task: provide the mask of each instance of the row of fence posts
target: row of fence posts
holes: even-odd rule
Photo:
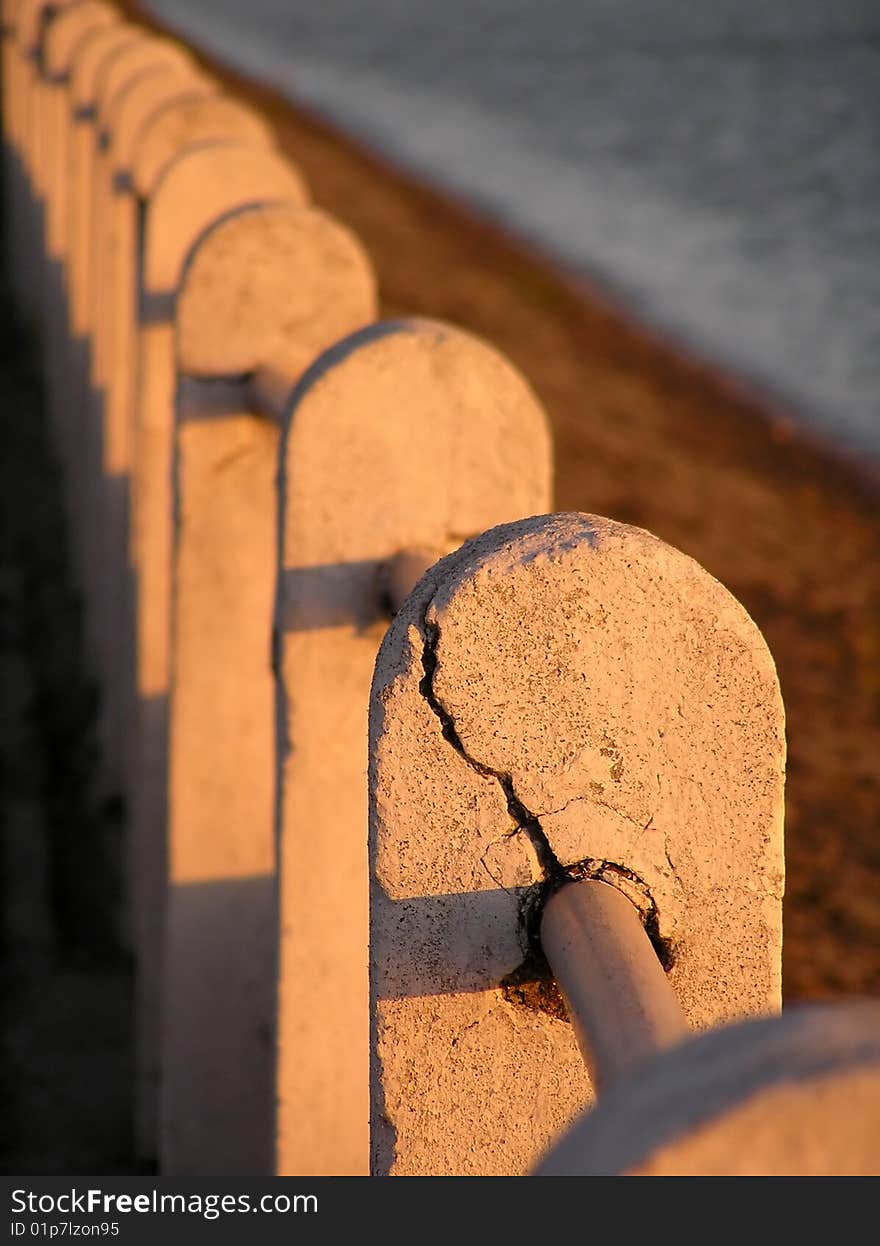
[[[592,1099],[591,1084],[615,1083],[544,1163],[543,1171],[700,1171],[700,1165],[864,1165],[869,1143],[835,1123],[852,1088],[877,1111],[880,1050],[876,1005],[799,1012],[716,1031],[717,1024],[780,1008],[784,724],[775,669],[759,631],[736,601],[693,561],[642,531],[583,514],[553,515],[547,421],[529,386],[495,349],[451,325],[419,320],[378,321],[375,273],[358,238],[317,206],[261,116],[223,91],[178,44],[144,31],[102,0],[7,0],[2,9],[7,263],[21,310],[41,336],[48,408],[65,474],[91,653],[101,678],[104,784],[128,809],[131,940],[137,967],[138,1148],[167,1174],[528,1173]],[[759,1142],[741,1151],[749,1111]],[[685,1043],[685,1025],[710,1032]]]

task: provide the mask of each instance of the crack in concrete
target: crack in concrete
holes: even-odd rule
[[[459,734],[452,716],[437,696],[433,682],[438,663],[437,648],[440,637],[440,626],[430,622],[427,617],[428,604],[422,621],[424,638],[422,661],[424,676],[419,685],[420,691],[440,723],[443,737],[476,773],[487,779],[495,779],[505,796],[508,812],[519,830],[525,831],[530,840],[547,883],[560,883],[567,878],[567,872],[554,853],[537,815],[531,812],[516,795],[512,775],[495,769],[479,761],[468,752]]]
[[[485,848],[479,860],[479,864],[485,871],[492,881],[497,885],[499,889],[510,895],[515,894],[515,888],[506,887],[501,879],[495,876],[486,861],[486,858],[490,851],[499,844],[511,839],[519,833],[520,828],[514,827],[509,831],[490,842]]]
[[[440,626],[427,620],[428,602],[422,620],[424,642],[422,654],[423,675],[418,689],[441,726],[441,734],[472,770],[483,778],[498,782],[505,796],[508,812],[515,824],[512,834],[523,831],[529,838],[544,876],[543,881],[527,889],[521,908],[521,924],[527,940],[526,958],[521,966],[501,982],[506,999],[566,1019],[566,1012],[541,946],[540,933],[540,914],[547,897],[567,882],[587,877],[597,878],[623,891],[640,911],[643,924],[664,969],[668,971],[675,964],[675,950],[671,942],[660,934],[658,910],[647,884],[627,867],[607,860],[598,861],[590,858],[566,867],[557,858],[538,816],[529,810],[516,795],[511,774],[497,770],[474,758],[466,749],[451,714],[439,699],[434,687],[434,678],[438,664],[437,648],[440,637]],[[625,880],[643,896],[643,904],[639,904],[621,882]],[[630,817],[629,821],[644,831],[644,823]],[[483,866],[491,876],[488,866],[481,860]]]
[[[570,806],[579,802],[590,801],[590,797],[586,795],[579,795],[569,799],[563,806],[554,809],[541,811],[536,815],[540,818],[550,817],[559,815],[565,812]]]
[[[630,815],[610,802],[600,799],[593,795],[585,794],[570,798],[562,807],[541,811],[536,815],[539,819],[563,814],[571,805],[581,802],[606,809],[622,819],[643,831],[647,830],[653,821],[653,813],[646,823]]]

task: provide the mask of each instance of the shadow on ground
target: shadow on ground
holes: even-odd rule
[[[0,969],[6,1006],[2,1061],[3,1113],[0,1159],[4,1172],[47,1174],[126,1174],[136,1171],[132,1150],[131,970],[122,928],[121,809],[100,795],[95,731],[96,695],[83,648],[81,615],[65,528],[62,483],[50,450],[34,347],[13,318],[6,284],[0,290],[0,706],[0,880],[4,894]]]

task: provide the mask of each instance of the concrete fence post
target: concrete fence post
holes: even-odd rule
[[[271,640],[277,561],[279,423],[275,412],[257,409],[252,389],[240,379],[262,368],[284,372],[291,386],[322,349],[376,315],[375,280],[368,260],[354,236],[320,211],[269,205],[229,215],[204,235],[190,256],[177,302],[177,364],[181,377],[177,414],[176,531],[170,731],[168,906],[162,1053],[162,1171],[179,1174],[274,1172],[273,1044],[277,929],[274,766],[275,719]],[[142,845],[155,862],[155,843]],[[155,541],[154,524],[142,528]]]
[[[620,889],[639,910],[690,1025],[698,1028],[780,1007],[784,722],[776,672],[762,637],[741,606],[695,562],[643,531],[584,514],[546,516],[493,529],[429,571],[397,616],[378,656],[370,709],[370,804],[372,1056],[371,1115],[373,1173],[525,1173],[592,1097],[588,1079],[537,938],[541,905],[549,890],[568,878],[595,878]]]
[[[190,56],[181,46],[141,33],[135,41],[126,47],[106,65],[100,77],[96,102],[97,149],[92,213],[94,278],[93,287],[93,321],[92,336],[93,358],[92,383],[98,391],[107,385],[111,366],[110,327],[112,323],[107,302],[107,294],[112,285],[110,274],[114,228],[128,195],[114,195],[115,133],[116,115],[124,103],[126,95],[141,82],[171,69],[197,76]]]
[[[26,181],[22,143],[24,103],[24,66],[19,35],[21,0],[5,0],[4,9],[3,109],[4,165],[5,258],[10,281],[17,300],[21,296],[19,290],[23,221],[23,207]]]
[[[220,94],[206,95],[190,92],[167,101],[151,115],[139,136],[133,171],[135,191],[140,199],[146,200],[158,182],[165,168],[187,148],[229,142],[255,147],[269,148],[274,146],[274,138],[270,125],[259,113],[232,97]]]
[[[12,92],[15,100],[13,141],[17,156],[16,165],[19,171],[13,189],[11,274],[19,305],[26,317],[35,324],[39,322],[44,218],[42,191],[44,146],[43,81],[40,70],[44,29],[48,21],[71,0],[62,0],[58,5],[50,5],[48,0],[21,0],[15,13],[15,38],[17,50],[13,62]]]
[[[7,189],[9,245],[8,254],[10,274],[20,306],[33,297],[33,290],[23,288],[28,279],[28,250],[33,226],[32,219],[36,206],[33,178],[34,158],[34,86],[38,76],[37,72],[42,5],[37,6],[34,0],[19,0],[7,6],[4,72],[4,106],[8,105],[8,115],[4,115],[4,131],[9,157],[10,184]]]
[[[21,10],[22,22],[23,50],[30,64],[29,79],[30,83],[29,130],[26,149],[32,185],[41,215],[45,210],[45,186],[48,131],[46,125],[47,86],[43,70],[46,37],[54,22],[71,4],[73,0],[62,0],[61,5],[48,0],[26,0]],[[33,240],[38,247],[37,257],[42,248],[42,232],[37,232]]]
[[[551,446],[542,410],[524,380],[506,360],[482,341],[449,325],[404,320],[372,326],[330,350],[302,380],[287,417],[281,460],[282,513],[276,660],[279,685],[279,832],[280,944],[278,1026],[278,1172],[292,1174],[361,1174],[369,1172],[369,1051],[367,797],[367,706],[376,651],[389,622],[387,592],[487,525],[547,509],[551,501]]]
[[[875,1176],[880,1156],[880,1003],[863,1000],[786,1008],[780,1017],[754,1019],[709,1030],[634,1071],[631,1078],[608,1091],[543,1158],[536,1176],[640,1175]]]
[[[119,748],[129,685],[134,681],[133,635],[134,629],[132,570],[129,563],[130,483],[137,367],[137,296],[141,255],[141,205],[134,188],[133,169],[141,134],[157,107],[184,94],[186,98],[211,96],[218,88],[195,72],[192,65],[163,57],[124,83],[107,109],[101,135],[105,158],[105,185],[96,192],[106,206],[104,235],[98,250],[105,260],[96,278],[95,345],[102,353],[102,383],[94,390],[94,433],[100,457],[93,462],[97,503],[95,609],[104,658],[105,713],[103,734],[114,780],[128,793],[132,779],[126,768],[127,754]]]
[[[33,182],[33,109],[33,87],[37,76],[35,43],[39,17],[34,13],[34,0],[18,0],[11,22],[10,80],[7,87],[12,108],[8,126],[15,173],[10,199],[10,274],[18,305],[30,315],[34,297],[33,291],[25,288],[29,281],[34,282],[28,263],[32,244],[33,218],[37,207]]]
[[[202,233],[228,213],[267,201],[303,206],[308,193],[297,171],[273,150],[234,141],[198,146],[178,153],[161,171],[161,176],[148,194],[144,207],[143,265],[140,292],[137,355],[139,369],[134,438],[132,547],[137,580],[138,609],[137,628],[137,689],[141,702],[156,698],[163,706],[168,695],[171,540],[171,471],[176,383],[174,315],[186,257]],[[148,786],[150,769],[142,759],[139,771]]]
[[[97,129],[96,120],[99,86],[103,69],[138,39],[137,31],[130,23],[118,23],[90,33],[77,45],[70,76],[71,135],[69,164],[70,176],[68,206],[69,235],[68,284],[68,361],[65,370],[70,391],[66,428],[67,458],[71,482],[73,528],[76,533],[80,580],[84,587],[89,584],[87,572],[92,566],[86,546],[91,482],[88,475],[88,417],[92,411],[91,370],[91,336],[94,325],[93,195],[97,171]],[[87,620],[90,641],[97,631],[92,613]]]
[[[177,379],[174,341],[176,304],[187,256],[204,230],[242,205],[265,200],[302,205],[308,195],[299,173],[275,152],[265,147],[232,142],[185,149],[160,169],[158,180],[149,188],[143,183],[143,256],[138,299],[137,345],[138,388],[134,407],[131,556],[135,580],[135,673],[132,703],[126,704],[126,736],[134,753],[126,769],[135,776],[129,813],[133,917],[136,949],[142,962],[136,1024],[140,1067],[138,1136],[143,1153],[155,1155],[158,1142],[156,1107],[160,930],[163,919],[167,801],[167,720],[170,661],[171,574],[173,539],[172,460]]]
[[[99,140],[106,152],[104,195],[109,208],[102,248],[105,259],[102,288],[96,289],[96,337],[103,340],[105,357],[105,470],[112,474],[127,473],[130,456],[129,435],[133,365],[131,335],[134,327],[139,253],[139,216],[133,174],[141,132],[161,105],[182,96],[204,98],[217,92],[218,86],[197,73],[192,65],[174,60],[157,62],[127,82],[107,109],[108,116]]]
[[[15,93],[13,89],[16,70],[14,56],[17,45],[17,23],[20,0],[3,0],[0,4],[0,46],[2,46],[2,107],[2,128],[4,145],[8,145],[12,138],[14,131]]]
[[[16,76],[18,70],[17,57],[17,11],[20,0],[3,0],[0,12],[0,47],[2,51],[2,120],[4,180],[3,193],[4,217],[4,254],[8,271],[13,251],[12,224],[13,220],[12,206],[13,202],[12,186],[17,174],[16,170],[17,158],[15,149],[18,100]]]
[[[70,241],[70,197],[72,180],[79,174],[72,162],[72,121],[70,105],[70,81],[72,65],[81,43],[92,33],[109,28],[118,22],[118,17],[110,5],[98,0],[82,0],[61,13],[49,27],[44,44],[43,70],[46,99],[44,110],[47,148],[46,187],[46,226],[42,302],[44,317],[43,361],[47,404],[59,449],[66,460],[69,447],[65,440],[65,417],[69,406],[68,345],[67,265]]]
[[[140,287],[144,244],[143,229],[148,202],[159,184],[166,168],[189,149],[214,144],[226,143],[269,150],[274,144],[270,128],[253,110],[228,97],[218,94],[211,83],[190,73],[169,96],[161,92],[161,101],[144,116],[139,116],[140,108],[133,112],[128,136],[121,142],[116,175],[132,193],[135,238],[131,263],[120,265],[116,280],[116,300],[120,315],[127,314],[133,318],[132,339],[126,350],[131,361],[120,370],[125,374],[125,401],[117,394],[119,421],[127,411],[128,426],[123,436],[132,444],[135,432],[137,399],[133,391],[137,373]],[[137,95],[145,95],[151,80],[147,79]],[[227,211],[225,202],[216,206],[219,212]],[[132,558],[134,554],[133,531],[131,536]],[[134,111],[137,101],[132,97],[131,107]]]
[[[136,255],[130,230],[132,207],[128,194],[117,194],[113,176],[113,134],[116,118],[136,82],[153,75],[161,65],[193,70],[187,53],[170,42],[140,35],[101,60],[96,76],[95,117],[90,216],[91,236],[88,246],[92,268],[88,278],[88,296],[91,300],[85,356],[89,368],[81,377],[80,448],[80,531],[86,591],[88,634],[101,683],[101,750],[106,797],[116,797],[122,790],[122,746],[116,672],[118,644],[123,620],[117,613],[121,603],[115,600],[123,578],[116,552],[126,550],[125,460],[128,444],[125,434],[130,420],[111,425],[108,398],[112,363],[113,261],[127,246],[132,263]],[[125,341],[121,324],[116,335]]]

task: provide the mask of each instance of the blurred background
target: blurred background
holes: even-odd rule
[[[880,987],[880,510],[880,349],[880,9],[866,0],[717,0],[698,6],[679,0],[371,0],[249,0],[154,0],[120,6],[141,21],[153,18],[203,52],[211,72],[270,116],[283,151],[302,167],[317,202],[359,233],[379,273],[383,315],[418,314],[451,320],[488,338],[520,367],[549,411],[556,452],[556,504],[642,525],[695,557],[742,601],[764,632],[779,669],[788,722],[784,999],[875,995]],[[125,805],[98,797],[95,717],[100,691],[84,664],[77,587],[71,577],[57,471],[41,417],[41,379],[4,298],[3,458],[0,462],[0,763],[5,909],[3,976],[6,996],[4,1164],[11,1172],[136,1172],[131,1132],[131,969],[125,949]]]
[[[388,0],[331,0],[323,5],[301,0],[151,0],[147,8],[251,75],[315,106],[432,181],[456,191],[578,269],[594,274],[648,317],[795,401],[799,412],[853,447],[880,454],[877,384],[880,367],[880,9],[868,0],[717,0],[698,6],[683,0]]]

